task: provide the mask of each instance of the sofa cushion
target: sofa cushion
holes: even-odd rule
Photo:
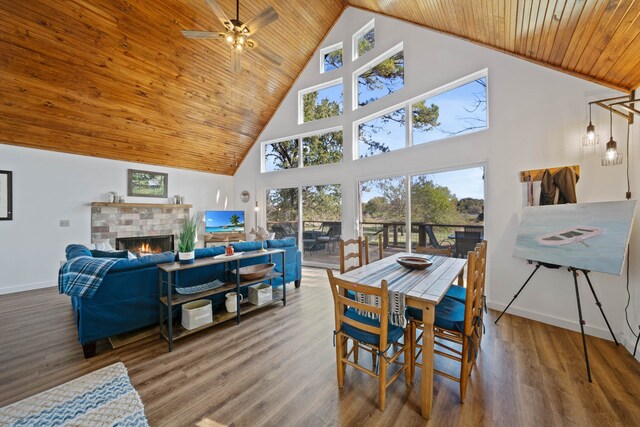
[[[69,260],[78,257],[82,256],[86,256],[93,257],[92,252],[88,248],[83,245],[77,244],[70,244],[65,248],[66,255],[66,259]]]
[[[119,260],[110,270],[110,273],[113,272],[130,270],[153,266],[158,264],[175,262],[175,254],[172,252],[162,252],[164,253],[150,255],[130,260],[126,259]]]
[[[270,248],[284,248],[288,247],[297,246],[295,238],[291,237],[288,238],[271,240],[267,240],[267,247]]]
[[[216,256],[225,253],[225,247],[223,246],[212,246],[214,247],[205,248],[201,248],[195,249],[195,257],[196,259]]]
[[[251,241],[253,242],[244,242],[232,243],[232,247],[233,247],[235,252],[247,252],[251,251],[260,250],[261,248],[261,242]]]
[[[126,250],[118,251],[116,251],[90,250],[91,253],[94,258],[122,258],[127,259],[129,258],[128,254],[130,253]]]

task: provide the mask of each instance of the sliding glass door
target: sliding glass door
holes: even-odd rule
[[[335,267],[339,266],[339,242],[342,236],[341,197],[341,185],[329,184],[324,185],[277,189],[270,189],[266,191],[267,203],[267,227],[270,232],[275,233],[275,238],[294,237],[303,252],[303,264],[312,266]]]

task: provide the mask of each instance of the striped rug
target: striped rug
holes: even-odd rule
[[[121,363],[116,363],[51,389],[4,407],[0,409],[0,425],[7,426],[148,426],[143,405],[138,394],[132,385],[128,376],[126,367]]]

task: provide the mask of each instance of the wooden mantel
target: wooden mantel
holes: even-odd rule
[[[115,207],[128,208],[132,207],[145,208],[188,208],[188,209],[192,208],[192,204],[165,204],[143,203],[119,203],[97,202],[92,202],[91,205],[93,207]]]

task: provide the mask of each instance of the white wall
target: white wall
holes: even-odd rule
[[[193,205],[192,214],[209,209],[225,209],[225,200],[229,209],[233,208],[233,177],[148,165],[38,150],[0,144],[0,170],[13,170],[13,221],[0,221],[0,294],[56,285],[58,268],[65,255],[64,250],[69,243],[89,244],[91,232],[91,202],[106,201],[106,192],[115,191],[126,196],[127,188],[127,168],[141,169],[168,173],[168,192],[170,196],[180,194],[185,196],[185,203]],[[168,199],[126,197],[126,202],[159,203],[168,203]],[[59,225],[59,220],[70,220],[70,227],[62,229]]]
[[[488,300],[491,307],[499,309],[505,306],[533,268],[525,262],[512,257],[518,223],[525,203],[523,187],[519,180],[520,170],[580,164],[581,176],[577,191],[579,202],[625,199],[624,166],[602,168],[599,163],[600,153],[582,155],[579,142],[587,123],[587,101],[618,95],[609,89],[467,42],[389,18],[350,8],[342,16],[320,48],[343,41],[345,67],[320,75],[317,54],[310,62],[259,139],[266,141],[343,125],[345,153],[352,153],[352,122],[366,116],[483,69],[488,68],[489,129],[479,132],[355,161],[348,156],[339,164],[260,174],[260,146],[256,144],[244,161],[235,177],[237,193],[245,189],[261,195],[260,205],[264,207],[264,190],[268,188],[336,183],[342,185],[344,230],[346,238],[356,234],[356,193],[358,180],[375,176],[437,171],[481,164],[486,164],[485,201],[486,236],[489,242]],[[338,78],[344,77],[344,94],[351,94],[351,72],[400,42],[404,42],[405,60],[405,88],[353,112],[350,96],[345,96],[343,116],[297,125],[297,95],[299,90]],[[577,330],[577,313],[572,278],[567,272],[541,269],[534,280],[510,309],[512,313]],[[614,330],[620,338],[624,335],[629,346],[632,336],[623,324],[626,295],[623,278],[594,273],[592,279]],[[351,35],[375,15],[376,47],[357,61],[351,62]],[[583,308],[588,333],[607,338],[606,326],[585,285],[582,289]],[[637,280],[640,276],[640,266],[634,265],[631,285],[635,300],[631,307],[632,324],[637,328],[640,321],[640,304]],[[603,140],[607,140],[608,115],[596,107],[593,121]],[[625,126],[621,119],[615,119],[614,136],[623,146]],[[640,251],[640,233],[637,226],[633,236],[636,265]],[[640,177],[634,176],[636,192],[640,191]],[[633,144],[637,151],[638,137],[634,135]]]

